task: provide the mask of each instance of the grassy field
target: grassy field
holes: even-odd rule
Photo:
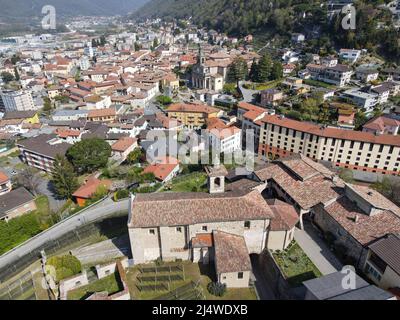
[[[310,79],[306,79],[308,80],[304,80],[304,84],[311,85],[309,86],[321,87],[329,89],[332,89],[336,87],[333,85],[328,84],[324,82]]]
[[[207,175],[202,172],[193,172],[193,173],[180,177],[174,179],[165,186],[163,191],[182,192],[196,192],[207,191],[205,186],[207,179]]]
[[[68,292],[68,300],[81,300],[86,298],[95,292],[100,292],[107,291],[109,295],[111,295],[124,289],[123,288],[118,275],[115,273],[111,275],[106,277],[105,277],[90,284]]]
[[[302,284],[302,282],[311,279],[318,277],[322,275],[321,273],[308,257],[297,243],[294,243],[285,251],[279,253],[275,252],[273,255],[278,264],[286,277],[288,281],[291,286],[296,287]]]
[[[254,90],[265,90],[274,88],[279,85],[282,81],[283,80],[275,80],[273,81],[272,81],[264,83],[258,83],[246,84],[243,86],[247,89]]]
[[[199,282],[201,290],[207,300],[256,300],[256,294],[252,288],[242,288],[238,289],[234,288],[228,289],[223,297],[217,297],[210,294],[207,290],[207,286],[211,281],[215,281],[215,277],[213,265],[209,265],[205,266],[201,264],[193,263],[186,261],[182,263],[184,270],[184,281],[171,282],[170,289],[171,291],[177,288],[188,284],[192,282]],[[156,298],[167,293],[168,290],[147,292],[140,292],[136,286],[138,282],[136,278],[139,273],[139,268],[137,265],[135,268],[131,268],[127,274],[128,284],[131,296],[135,299],[147,300]],[[169,265],[167,262],[163,265]]]

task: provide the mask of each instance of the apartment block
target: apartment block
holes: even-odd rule
[[[324,127],[314,124],[301,122],[285,118],[281,116],[267,115],[260,121],[264,124],[261,127],[259,154],[264,159],[270,158],[285,157],[297,153],[314,159],[332,162],[336,167],[340,167],[369,172],[399,176],[400,164],[400,137],[391,135],[376,135],[366,132],[353,131],[335,128]]]

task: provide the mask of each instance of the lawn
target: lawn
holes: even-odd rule
[[[213,265],[203,265],[186,261],[181,263],[184,268],[184,280],[181,281],[171,282],[170,287],[171,291],[188,284],[192,282],[199,283],[199,287],[203,294],[207,300],[256,300],[257,298],[254,289],[250,288],[239,288],[241,289],[232,288],[228,289],[223,297],[217,297],[210,294],[207,290],[207,284],[215,279]],[[160,291],[142,292],[139,291],[136,286],[138,282],[136,278],[139,273],[139,267],[130,268],[127,274],[128,284],[131,296],[135,299],[146,300],[154,299],[167,293],[167,290]],[[162,265],[176,265],[176,263],[165,263]]]
[[[282,81],[283,80],[275,80],[273,81],[272,81],[264,83],[258,83],[246,84],[243,86],[247,89],[254,90],[265,90],[274,88],[279,85]]]
[[[111,295],[120,291],[123,290],[123,287],[117,274],[117,273],[112,274],[112,275],[105,277],[90,284],[76,289],[68,292],[68,300],[80,300],[85,299],[89,296],[95,292],[100,292],[107,291],[109,295]]]
[[[304,79],[304,84],[311,85],[309,86],[322,87],[328,89],[332,89],[336,87],[333,85],[328,84],[324,82],[310,79],[306,79],[305,81]]]
[[[202,172],[194,172],[187,175],[175,178],[171,181],[164,187],[164,191],[181,192],[197,192],[206,191],[206,186],[205,186],[207,179],[207,175]]]
[[[274,257],[289,283],[292,287],[296,287],[302,284],[302,282],[311,279],[318,277],[322,275],[321,273],[308,257],[297,243],[292,243],[285,251],[275,252],[273,254]]]

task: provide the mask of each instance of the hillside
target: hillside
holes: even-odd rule
[[[391,22],[392,16],[388,10],[380,8],[379,4],[390,1],[382,0],[355,0],[355,5],[357,9],[357,19],[356,30],[343,30],[341,26],[342,16],[336,16],[329,20],[327,14],[326,1],[322,0],[202,0],[151,0],[133,14],[132,17],[139,20],[157,17],[168,19],[179,19],[191,17],[194,23],[212,29],[232,35],[242,36],[251,33],[266,38],[279,36],[288,39],[293,32],[301,32],[306,34],[308,39],[313,38],[311,45],[316,50],[328,52],[337,47],[365,48],[382,55],[391,60],[400,62],[400,33],[394,29]]]
[[[66,0],[0,0],[0,20],[7,21],[30,17],[42,17],[41,10],[44,5],[53,5],[56,9],[57,14],[61,16],[67,16],[88,15],[95,16],[102,15],[106,16],[126,14],[135,10],[147,2],[147,0]]]

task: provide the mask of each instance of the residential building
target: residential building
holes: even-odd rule
[[[370,93],[362,91],[358,89],[350,89],[343,92],[342,97],[345,98],[351,99],[353,103],[363,109],[365,113],[369,113],[373,112],[375,107],[378,103],[378,95],[374,93]]]
[[[210,144],[214,150],[218,150],[218,152],[227,154],[232,153],[238,150],[241,150],[241,146],[242,134],[241,129],[231,125],[227,125],[221,120],[217,118],[213,118],[208,121],[207,129],[207,133],[210,140]]]
[[[89,110],[88,114],[87,115],[87,120],[93,122],[112,122],[116,120],[116,112],[115,108],[108,108],[106,109],[101,109]]]
[[[261,105],[265,107],[269,107],[276,106],[281,102],[283,98],[283,94],[281,91],[274,89],[269,89],[261,91]]]
[[[379,76],[379,72],[377,70],[367,69],[360,69],[356,71],[356,77],[357,79],[366,83],[377,80]]]
[[[29,91],[2,91],[1,94],[3,111],[7,112],[14,111],[19,111],[36,110],[38,109],[34,104],[32,96]]]
[[[400,169],[400,137],[391,135],[381,135],[377,136],[372,133],[346,130],[337,128],[325,127],[314,124],[288,119],[282,116],[270,115],[266,115],[261,121],[263,124],[261,128],[260,138],[259,155],[265,159],[273,157],[285,157],[295,153],[299,153],[317,160],[328,161],[333,163],[337,167],[383,174],[399,175]]]
[[[400,288],[400,239],[398,235],[390,234],[380,239],[370,245],[365,264],[364,270],[370,280],[371,280],[378,286],[383,289]]]
[[[7,193],[0,195],[0,220],[9,221],[9,220],[20,216],[26,213],[32,212],[37,209],[36,204],[33,197],[31,193],[30,193],[24,188],[18,188]]]
[[[122,137],[116,142],[112,145],[112,157],[117,160],[122,161],[126,160],[127,156],[138,146],[136,138],[128,137]]]
[[[361,50],[349,49],[341,49],[339,55],[341,59],[349,61],[350,63],[354,63],[360,58],[361,54]]]
[[[0,196],[5,194],[11,191],[12,189],[12,185],[11,181],[7,175],[4,172],[0,171]]]
[[[81,207],[85,206],[88,200],[92,199],[93,196],[100,190],[104,188],[104,189],[107,193],[111,187],[112,183],[110,180],[100,180],[93,176],[90,176],[86,181],[80,188],[73,193],[73,196],[77,204]]]
[[[31,111],[15,111],[7,112],[2,119],[3,120],[22,120],[23,124],[39,124],[40,122],[38,112],[33,110],[29,110]]]
[[[168,107],[167,112],[169,118],[177,120],[182,123],[185,127],[194,129],[195,128],[200,128],[206,124],[207,119],[214,118],[218,117],[220,110],[206,105],[200,104],[191,104],[179,103],[177,104],[173,104]]]
[[[37,136],[23,140],[18,141],[16,144],[20,151],[22,160],[24,162],[28,165],[50,173],[51,173],[54,166],[54,160],[57,155],[63,156],[71,146],[70,144],[66,143],[59,139],[58,139],[56,134],[42,134]]]
[[[167,182],[174,178],[178,173],[180,168],[179,163],[177,159],[172,157],[159,157],[154,160],[153,163],[148,166],[143,170],[143,174],[149,173],[153,173],[156,179],[161,182]]]
[[[363,127],[363,132],[369,132],[375,135],[378,135],[387,134],[396,136],[399,132],[400,126],[400,120],[393,118],[383,115],[385,116],[380,116],[373,119],[367,122]]]

